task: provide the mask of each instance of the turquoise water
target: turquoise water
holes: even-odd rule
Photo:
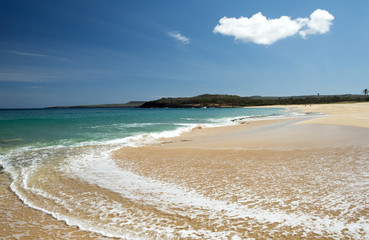
[[[0,159],[1,173],[7,172],[11,177],[10,189],[28,206],[42,211],[58,219],[87,231],[99,233],[105,236],[132,239],[174,239],[188,234],[179,229],[183,227],[175,222],[169,224],[170,216],[181,219],[195,210],[195,214],[207,214],[220,209],[226,209],[228,204],[210,199],[195,192],[176,185],[145,177],[118,166],[112,157],[115,150],[129,146],[133,147],[154,143],[160,138],[177,136],[198,126],[211,127],[238,124],[233,119],[246,118],[250,121],[261,118],[283,118],[292,114],[281,108],[244,108],[235,109],[64,109],[0,110]],[[207,230],[208,239],[221,238],[231,233],[221,231],[217,236]],[[48,229],[50,222],[38,222],[39,229]],[[210,205],[217,207],[203,213],[197,209],[208,209]]]
[[[11,148],[25,146],[42,147],[60,145],[68,146],[90,142],[101,142],[120,139],[141,134],[159,133],[165,131],[170,131],[181,128],[189,128],[198,125],[203,125],[210,126],[231,124],[230,120],[239,117],[262,117],[282,115],[287,113],[283,109],[279,108],[268,108],[264,109],[258,108],[206,109],[129,109],[50,109],[28,110],[4,110],[0,111],[0,148]]]

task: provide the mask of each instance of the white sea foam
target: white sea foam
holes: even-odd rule
[[[120,168],[109,158],[109,154],[93,154],[84,156],[84,159],[71,159],[69,165],[63,170],[87,182],[120,194],[125,198],[144,203],[152,206],[165,212],[187,216],[194,219],[199,216],[206,215],[215,222],[219,222],[225,219],[250,219],[260,224],[277,223],[276,229],[287,226],[292,228],[298,226],[307,231],[313,231],[318,234],[327,234],[334,237],[342,237],[342,230],[347,229],[351,236],[358,239],[363,232],[366,237],[369,237],[369,220],[364,218],[354,222],[348,222],[344,219],[334,218],[327,216],[323,217],[311,215],[301,212],[288,213],[282,210],[268,210],[255,206],[240,205],[236,203],[212,199],[180,186],[163,182],[138,175]],[[210,237],[215,237],[204,229],[203,233]],[[184,236],[192,233],[183,231]],[[245,199],[246,202],[253,199]]]
[[[181,186],[160,181],[138,175],[120,168],[111,160],[110,155],[112,150],[110,146],[91,148],[87,151],[75,150],[81,154],[67,155],[66,164],[60,170],[70,175],[92,184],[119,194],[125,198],[151,206],[161,211],[195,219],[200,216],[206,216],[215,224],[220,224],[223,220],[238,219],[244,219],[244,221],[253,221],[265,226],[269,223],[277,223],[275,229],[286,227],[300,227],[307,232],[313,231],[318,234],[338,238],[343,238],[342,232],[346,229],[346,236],[350,236],[355,239],[359,239],[363,237],[369,238],[369,220],[363,217],[355,222],[350,222],[342,218],[327,216],[323,217],[298,211],[291,213],[276,209],[267,210],[261,207],[245,205],[237,203],[218,200],[207,197]],[[55,218],[66,221],[69,225],[76,225],[85,230],[96,232],[109,236],[135,238],[135,233],[120,231],[119,224],[120,218],[114,218],[106,219],[109,214],[127,217],[132,222],[138,220],[125,211],[124,207],[116,203],[108,203],[103,199],[89,199],[89,206],[92,214],[98,214],[104,221],[100,224],[44,209],[36,205],[23,194],[23,189],[45,199],[49,199],[67,208],[71,208],[70,200],[59,198],[48,193],[43,190],[29,184],[30,178],[36,174],[39,164],[47,159],[49,152],[57,149],[45,149],[32,158],[34,162],[17,170],[14,166],[5,165],[8,171],[12,172],[13,181],[11,188],[27,205],[53,215]],[[238,237],[234,231],[215,232],[205,229],[192,230],[188,229],[177,232],[183,237],[194,237],[199,233],[208,238],[223,238],[227,236]],[[140,227],[153,230],[168,237],[172,236],[174,229],[157,225],[146,219],[140,223]],[[326,203],[332,202],[332,206],[343,201],[339,198],[333,199],[322,199]],[[245,194],[244,202],[250,201]]]
[[[158,122],[159,123],[118,123],[110,124],[108,127],[122,130],[132,128],[141,128],[145,127],[152,126],[164,125],[166,123],[162,123]],[[92,126],[89,128],[95,129],[99,129],[103,128],[103,129],[107,127],[108,126],[103,125],[95,125],[97,126]]]

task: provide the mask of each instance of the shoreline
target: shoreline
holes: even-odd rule
[[[188,132],[184,132],[179,136],[159,139],[159,143],[153,145],[160,145],[164,144],[170,147],[176,147],[180,144],[175,145],[167,143],[182,142],[191,142],[195,139],[202,136],[205,142],[206,134],[210,136],[206,140],[210,140],[211,136],[224,134],[228,132],[234,132],[241,131],[248,128],[258,127],[260,128],[265,127],[270,124],[281,124],[291,122],[291,125],[323,125],[321,126],[327,125],[333,128],[341,128],[345,127],[354,128],[362,128],[366,129],[369,128],[369,103],[348,103],[346,104],[327,104],[305,105],[282,105],[262,107],[249,107],[252,108],[284,108],[288,111],[294,112],[293,111],[297,110],[305,114],[313,113],[317,115],[310,115],[280,118],[281,119],[267,119],[263,118],[251,120],[247,118],[239,120],[235,119],[238,124],[206,128],[196,127]],[[224,141],[229,141],[229,139],[225,139]],[[181,144],[184,145],[191,145],[189,144]]]
[[[297,108],[305,112],[320,112],[325,114],[318,117],[255,121],[244,121],[243,124],[214,128],[195,129],[178,137],[163,139],[156,144],[135,148],[124,148],[114,152],[113,157],[118,166],[146,178],[171,184],[201,194],[204,198],[227,204],[234,210],[240,211],[239,216],[247,220],[234,223],[215,208],[208,210],[217,212],[219,219],[185,222],[192,228],[216,234],[229,234],[243,238],[352,238],[357,239],[369,237],[369,205],[366,200],[365,192],[369,192],[366,184],[369,167],[366,155],[369,144],[367,124],[359,121],[363,115],[362,111],[369,109],[369,103],[349,105],[283,106]],[[250,210],[254,213],[244,212],[244,207]],[[223,233],[218,233],[217,228],[223,229]],[[241,226],[252,224],[246,229]],[[202,238],[210,238],[203,234]],[[348,112],[348,117],[343,116]]]
[[[355,126],[348,126],[335,121],[344,115],[340,106],[294,106],[279,106],[315,112],[327,108],[325,115],[276,119],[241,119],[238,124],[207,128],[197,127],[176,137],[162,138],[155,143],[140,147],[125,147],[113,152],[113,159],[117,166],[149,182],[153,181],[162,185],[153,187],[147,194],[141,192],[143,199],[147,200],[137,204],[139,211],[159,219],[154,221],[159,228],[171,229],[170,236],[188,238],[262,238],[280,239],[311,238],[349,238],[360,239],[369,237],[369,205],[365,198],[369,192],[366,184],[369,168],[366,155],[369,144],[369,129],[353,121],[348,123]],[[24,205],[7,187],[8,181],[3,180],[2,193],[9,196],[1,199],[0,206],[9,216],[14,216],[13,222],[19,221],[23,223],[13,229],[5,226],[6,232],[14,234],[25,233],[35,237],[58,236],[77,236],[82,239],[112,239],[90,231],[81,230],[49,215]],[[112,199],[119,199],[116,193],[80,183],[78,191],[85,192],[101,191]],[[360,118],[369,104],[357,106],[349,106],[350,120]],[[160,199],[161,193],[155,191],[163,191],[168,198]],[[27,225],[27,219],[31,216],[34,225]],[[2,218],[3,225],[7,226],[8,218]],[[165,190],[164,186],[169,186],[174,189]],[[121,200],[128,206],[132,202]],[[13,206],[15,210],[7,210],[8,206]],[[55,229],[42,232],[42,228]],[[1,177],[5,179],[5,173],[1,173]],[[39,221],[44,225],[36,225]]]
[[[354,126],[358,127],[369,128],[369,102],[363,102],[361,103],[348,103],[326,104],[297,105],[284,105],[268,106],[272,108],[275,107],[283,107],[287,108],[296,109],[306,113],[319,113],[326,114],[321,118],[317,118],[304,121],[304,123],[309,124],[326,124],[348,126]]]

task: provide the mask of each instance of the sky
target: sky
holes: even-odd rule
[[[121,103],[136,100],[148,101],[164,97],[183,97],[204,94],[232,94],[242,96],[281,96],[327,94],[361,94],[364,88],[369,88],[369,0],[348,1],[324,0],[299,1],[293,0],[221,0],[156,0],[61,0],[57,1],[41,0],[0,0],[0,108],[32,108],[67,105]]]

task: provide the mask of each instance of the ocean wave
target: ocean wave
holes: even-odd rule
[[[165,125],[168,123],[117,123],[113,124],[109,124],[109,128],[123,129],[130,128],[142,128],[150,126],[156,126]],[[97,126],[92,126],[88,128],[95,129],[99,129],[103,128],[104,129],[108,127],[105,125],[95,125]]]

